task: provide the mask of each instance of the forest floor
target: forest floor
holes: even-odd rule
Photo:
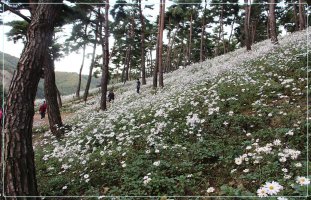
[[[34,118],[33,124],[33,128],[38,128],[44,126],[48,126],[49,124],[47,113],[45,117],[46,118],[41,119],[41,117],[40,113],[35,113]],[[73,113],[61,113],[62,119],[64,121],[66,121],[67,118],[73,115]]]

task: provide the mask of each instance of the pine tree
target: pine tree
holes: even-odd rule
[[[18,63],[16,73],[13,78],[8,94],[6,112],[6,118],[4,126],[5,142],[5,149],[4,160],[5,164],[4,181],[4,188],[6,196],[38,196],[37,184],[35,172],[34,155],[32,144],[32,126],[34,111],[33,101],[34,103],[37,88],[40,77],[41,65],[44,61],[48,49],[52,44],[52,39],[56,17],[61,9],[59,5],[43,4],[40,0],[33,13],[29,28],[27,32],[27,41]],[[36,200],[41,198],[32,198]]]
[[[49,125],[52,133],[58,137],[62,136],[62,130],[57,128],[61,128],[62,124],[63,125],[59,109],[59,103],[60,95],[58,91],[57,87],[55,83],[55,75],[54,71],[54,61],[49,59],[51,57],[50,53],[53,54],[54,59],[56,59],[60,56],[59,51],[59,46],[54,42],[51,46],[52,52],[46,51],[44,52],[48,55],[45,55],[45,59],[46,59],[44,63],[43,68],[41,68],[39,77],[45,78],[46,75],[48,81],[44,81],[45,94],[54,94],[52,95],[46,95],[46,101],[48,102],[47,107],[49,119]],[[28,32],[29,26],[23,22],[14,21],[9,23],[12,27],[11,32],[7,35],[12,38],[15,43],[18,39],[22,39],[26,43],[28,39],[27,35],[22,35]],[[13,10],[16,8],[12,8],[7,5],[3,3],[1,4],[10,11],[16,14],[26,21],[26,23],[31,23],[33,15],[29,18],[21,14],[18,10]],[[21,4],[25,5],[30,7],[27,9],[35,9],[37,4]],[[62,21],[59,16],[57,20]],[[63,22],[59,22],[58,27]],[[32,15],[34,12],[31,10]],[[24,1],[26,3],[29,1]],[[20,8],[24,8],[23,6]]]
[[[101,89],[101,99],[100,106],[101,110],[106,110],[107,108],[106,104],[107,88],[108,83],[109,63],[109,28],[108,24],[109,6],[109,0],[106,0],[105,3],[105,15],[101,17],[101,27],[105,28],[104,29],[104,37],[101,35],[102,48],[103,52],[103,63],[102,70]],[[102,34],[102,30],[100,33]]]

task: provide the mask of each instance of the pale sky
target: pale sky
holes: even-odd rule
[[[82,59],[82,49],[78,52],[74,52],[58,61],[55,61],[55,71],[77,72],[78,74],[81,65]],[[5,34],[10,30],[10,26],[0,25],[0,30],[2,34],[2,38],[0,40],[0,50],[13,56],[19,57],[23,49],[24,45],[20,42],[17,42],[15,45],[12,41],[8,41]],[[159,9],[159,0],[150,0],[146,1],[142,0],[143,4],[155,4],[154,10],[143,10],[143,14],[150,20],[154,20],[157,17]],[[8,11],[1,15],[4,22],[4,24],[10,21],[15,20],[21,20],[21,18],[12,13]],[[88,74],[89,68],[91,61],[91,56],[88,58],[86,57],[82,74]],[[57,34],[60,36],[69,35],[71,31],[68,26],[60,33]],[[92,53],[92,45],[90,44],[86,49],[86,55],[89,53]],[[97,54],[101,54],[102,52],[101,46],[97,45]],[[166,0],[167,4],[166,3],[166,8],[173,4],[171,1]],[[113,43],[113,38],[110,38],[109,45],[111,50]],[[110,0],[111,4],[112,4],[110,8],[112,7],[116,0]],[[243,0],[240,0],[240,3],[243,3]],[[112,18],[110,15],[110,21]],[[207,1],[208,3],[211,1]]]

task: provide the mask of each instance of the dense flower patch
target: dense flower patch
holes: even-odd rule
[[[98,111],[100,97],[96,96],[86,106],[82,103],[73,105],[71,109],[76,110],[76,114],[71,123],[72,127],[61,140],[56,140],[47,132],[36,145],[36,159],[40,190],[44,195],[90,195],[171,196],[256,196],[261,197],[276,196],[285,199],[289,196],[304,196],[310,181],[307,175],[307,97],[307,60],[305,31],[287,36],[280,40],[280,45],[274,47],[269,40],[254,45],[251,53],[241,49],[202,63],[198,63],[165,75],[165,87],[154,92],[150,84],[143,86],[141,94],[136,94],[134,82],[114,85],[117,98],[106,112]]]

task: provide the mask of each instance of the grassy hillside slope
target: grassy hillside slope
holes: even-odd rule
[[[104,112],[98,112],[100,97],[93,98],[86,106],[82,103],[73,105],[72,109],[77,110],[71,124],[72,128],[61,140],[57,140],[48,133],[43,134],[36,144],[36,164],[40,191],[43,195],[148,196],[281,196],[306,196],[307,172],[307,127],[307,45],[306,31],[283,37],[278,45],[273,45],[267,40],[254,45],[249,53],[242,48],[234,52],[164,75],[165,87],[156,91],[152,90],[152,80],[148,78],[148,85],[142,87],[142,94],[135,94],[135,82],[114,85],[116,96],[115,102]]]
[[[75,93],[77,87],[78,79],[78,74],[76,73],[64,72],[59,72],[55,72],[57,86],[60,91],[62,95],[68,95],[74,93]],[[6,92],[9,88],[10,84],[14,71],[16,68],[18,62],[18,58],[15,57],[8,54],[4,53],[4,59],[0,59],[0,66],[4,66],[4,70],[0,72],[0,76],[5,78],[3,80],[4,85]],[[44,83],[43,79],[41,79],[38,86],[37,97],[38,98],[44,98]],[[86,75],[82,75],[81,84],[81,91],[84,91],[86,84],[88,76]],[[93,76],[90,88],[95,88],[99,83],[100,85],[100,78],[94,78]]]

